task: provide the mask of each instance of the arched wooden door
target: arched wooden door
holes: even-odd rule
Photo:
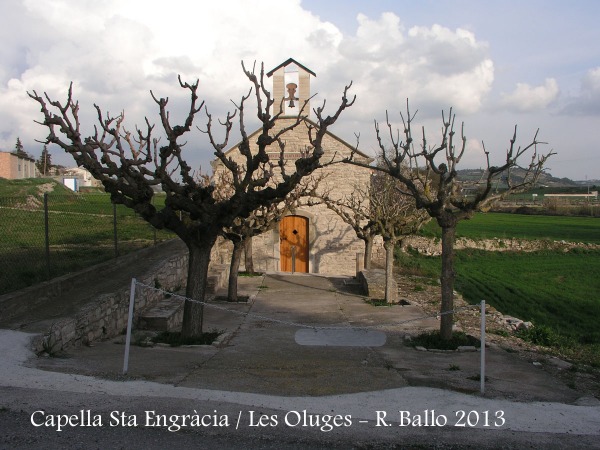
[[[293,249],[295,249],[295,272],[299,272],[308,273],[309,268],[308,227],[308,218],[300,216],[291,215],[284,217],[280,224],[280,249],[281,271],[288,272],[292,272],[292,259]]]

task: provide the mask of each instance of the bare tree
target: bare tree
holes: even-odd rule
[[[442,339],[449,340],[452,335],[453,314],[447,312],[452,311],[455,274],[454,269],[454,246],[456,226],[460,220],[469,219],[476,211],[487,207],[494,201],[510,193],[525,190],[533,185],[542,171],[546,161],[554,153],[539,154],[537,148],[541,142],[537,140],[538,131],[531,142],[524,146],[516,146],[517,127],[516,125],[503,163],[498,166],[491,165],[488,151],[483,147],[487,165],[487,169],[474,194],[468,197],[461,192],[461,186],[458,176],[457,167],[465,151],[467,142],[464,132],[464,123],[461,127],[461,135],[457,142],[454,129],[455,117],[451,109],[447,118],[442,114],[441,144],[429,146],[424,128],[420,145],[415,145],[412,130],[415,114],[411,115],[407,102],[406,117],[401,113],[403,132],[393,130],[386,111],[386,124],[388,128],[391,146],[384,145],[379,123],[375,120],[375,128],[382,164],[371,168],[388,174],[400,181],[403,192],[413,198],[417,209],[423,209],[436,220],[442,231],[441,310],[442,314],[440,332]],[[518,167],[518,160],[529,151],[531,151],[530,163],[523,168],[525,175],[517,181],[512,178],[512,169]],[[506,179],[507,189],[499,193],[492,193],[493,182],[502,176]],[[352,154],[345,162],[367,167],[364,163],[356,160]]]
[[[333,211],[348,225],[353,229],[357,237],[365,243],[365,247],[363,261],[363,266],[366,270],[371,268],[373,243],[375,238],[378,234],[375,221],[371,219],[370,199],[372,187],[369,183],[367,187],[355,185],[352,193],[341,199],[333,199],[330,195],[329,189],[317,195],[320,201]]]
[[[314,195],[322,177],[307,176],[280,202],[260,206],[246,218],[239,217],[235,219],[232,225],[223,229],[222,236],[232,242],[233,248],[230,265],[227,300],[231,302],[238,302],[238,276],[242,253],[246,250],[246,257],[248,257],[247,241],[251,241],[252,237],[263,233],[271,229],[285,215],[293,212],[302,204],[300,199]],[[219,192],[226,194],[231,188],[231,183],[228,177],[230,173],[222,173],[217,186]]]
[[[52,101],[46,93],[43,97],[34,92],[28,94],[40,104],[43,117],[41,124],[48,128],[49,134],[45,142],[56,144],[73,156],[78,165],[86,168],[96,179],[100,180],[114,203],[122,204],[132,209],[156,228],[171,230],[186,243],[189,251],[189,261],[186,294],[187,299],[205,300],[211,249],[222,229],[232,225],[236,218],[249,216],[257,208],[282,201],[302,179],[316,169],[324,152],[321,143],[326,131],[354,101],[347,98],[348,86],[344,89],[341,103],[333,115],[323,117],[324,105],[315,109],[316,125],[308,127],[308,136],[312,147],[309,154],[297,160],[293,172],[285,172],[282,159],[278,162],[270,161],[267,149],[272,144],[279,145],[282,154],[285,146],[283,136],[303,122],[302,107],[296,119],[281,127],[275,127],[281,114],[271,114],[273,99],[264,84],[264,68],[261,64],[260,74],[245,69],[243,62],[242,67],[252,87],[221,124],[224,130],[224,139],[218,143],[213,132],[212,116],[207,112],[206,132],[218,160],[232,173],[233,194],[224,200],[216,200],[215,189],[205,176],[197,176],[183,157],[183,137],[192,130],[195,118],[204,108],[198,97],[198,80],[192,84],[179,80],[179,84],[190,96],[189,110],[182,125],[173,125],[167,109],[168,99],[152,97],[157,104],[166,142],[161,147],[154,133],[154,127],[146,118],[144,130],[137,128],[134,136],[124,128],[124,113],[114,116],[103,113],[99,106],[95,105],[99,122],[93,135],[82,137],[79,115],[79,103],[73,99],[71,84],[66,102]],[[186,299],[182,331],[183,336],[194,336],[202,333],[202,304]],[[251,143],[244,124],[245,106],[253,91],[261,127],[256,140],[256,150],[252,151]],[[244,161],[244,169],[225,153],[236,114],[242,138],[236,149]],[[167,195],[163,206],[156,207],[152,202],[155,186],[160,186]],[[276,181],[273,177],[273,169],[276,165],[282,168]]]
[[[392,303],[393,297],[391,291],[393,272],[394,249],[397,243],[402,237],[413,234],[430,218],[426,212],[417,210],[411,197],[404,194],[399,188],[400,182],[386,173],[374,171],[371,175],[368,186],[355,185],[352,193],[336,200],[332,198],[330,189],[316,195],[318,199],[334,212],[347,224],[353,229],[358,238],[365,242],[364,263],[364,269],[370,269],[372,265],[372,250],[375,236],[382,236],[386,253],[386,287],[385,300]]]
[[[243,250],[244,254],[244,266],[247,273],[252,274],[256,273],[254,268],[253,251],[253,238],[252,236],[244,240],[244,246]]]
[[[371,180],[370,197],[370,219],[374,224],[374,229],[377,234],[382,236],[386,253],[386,285],[385,298],[388,303],[392,302],[391,281],[393,277],[394,251],[396,244],[404,237],[416,233],[425,222],[429,219],[429,215],[424,211],[416,208],[412,197],[402,192],[399,181],[384,172],[376,172]]]

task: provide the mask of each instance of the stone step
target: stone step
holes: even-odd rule
[[[179,297],[174,298],[167,298],[161,301],[153,307],[141,312],[139,317],[138,328],[142,329],[158,331],[180,331],[183,317],[183,299]],[[207,294],[215,294],[217,290],[225,286],[228,282],[229,268],[229,264],[216,264],[210,266],[207,281]]]
[[[178,297],[176,298],[168,298],[161,301],[155,306],[144,311],[140,315],[138,325],[139,329],[159,331],[180,331],[183,317],[183,299]]]
[[[215,264],[210,266],[207,282],[207,293],[212,294],[216,293],[217,290],[227,285],[228,281],[229,273],[229,264]]]

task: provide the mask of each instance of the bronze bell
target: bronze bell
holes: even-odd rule
[[[298,100],[298,99],[295,95],[296,90],[297,88],[297,84],[295,83],[288,83],[286,86],[288,93],[288,97],[283,100],[289,100],[289,102],[288,107],[292,108],[296,107],[295,106],[294,100]]]

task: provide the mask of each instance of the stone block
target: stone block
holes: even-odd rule
[[[370,269],[368,270],[363,270],[359,272],[358,279],[363,290],[363,293],[373,299],[384,299],[385,297],[386,278],[384,269]],[[396,302],[398,298],[397,292],[398,290],[396,281],[392,278],[391,283],[392,298],[387,300],[390,302]]]
[[[153,307],[141,313],[139,320],[138,327],[142,329],[146,329],[158,331],[175,331],[180,329],[183,315],[183,301],[178,298],[169,298],[163,300]]]

